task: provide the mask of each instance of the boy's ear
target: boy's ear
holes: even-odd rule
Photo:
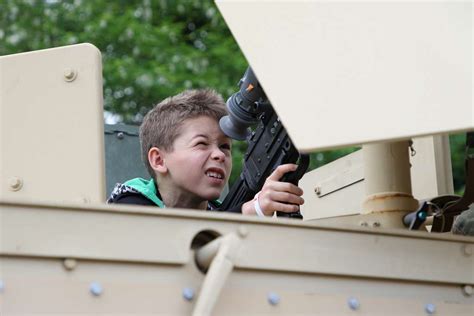
[[[161,174],[163,174],[167,172],[167,168],[164,161],[164,151],[156,147],[152,147],[148,152],[148,159],[149,163],[152,168],[152,169]]]

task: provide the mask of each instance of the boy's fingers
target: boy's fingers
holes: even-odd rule
[[[299,210],[299,205],[302,205],[304,203],[304,199],[297,195],[291,193],[285,192],[279,192],[273,191],[271,192],[267,192],[259,197],[259,203],[265,214],[270,215],[275,211],[294,212]]]
[[[303,190],[299,187],[291,183],[285,182],[275,181],[271,181],[273,182],[268,182],[265,189],[268,190],[276,191],[281,192],[288,192],[299,196],[303,195]]]
[[[284,175],[285,174],[289,172],[294,171],[296,170],[298,166],[295,164],[284,164],[279,166],[278,166],[268,178],[268,179],[276,181],[280,180]]]
[[[299,206],[294,204],[276,203],[272,203],[272,207],[271,209],[272,211],[268,213],[272,213],[275,211],[279,211],[287,213],[291,213],[294,212],[299,211]]]
[[[278,202],[288,204],[293,204],[300,205],[304,203],[304,199],[301,197],[297,195],[285,192],[275,192],[272,196],[272,200]]]

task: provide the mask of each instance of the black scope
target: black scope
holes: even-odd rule
[[[259,119],[260,114],[264,112],[265,103],[267,99],[265,94],[254,73],[250,67],[248,67],[243,77],[239,82],[239,90],[235,93],[227,100],[226,105],[229,115],[222,117],[219,123],[221,130],[230,138],[238,140],[245,140],[249,134],[249,127],[257,123]]]

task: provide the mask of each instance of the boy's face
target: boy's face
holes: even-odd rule
[[[164,162],[168,170],[166,177],[167,185],[171,185],[177,194],[191,194],[195,198],[200,198],[204,200],[213,200],[219,197],[229,177],[232,165],[231,152],[231,140],[223,134],[216,120],[210,117],[204,116],[199,117],[186,120],[182,124],[180,133],[173,143],[173,150],[168,152],[164,152]]]

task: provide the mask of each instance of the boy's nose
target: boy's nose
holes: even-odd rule
[[[220,161],[224,161],[226,156],[224,152],[218,148],[214,148],[211,155],[212,159]]]

